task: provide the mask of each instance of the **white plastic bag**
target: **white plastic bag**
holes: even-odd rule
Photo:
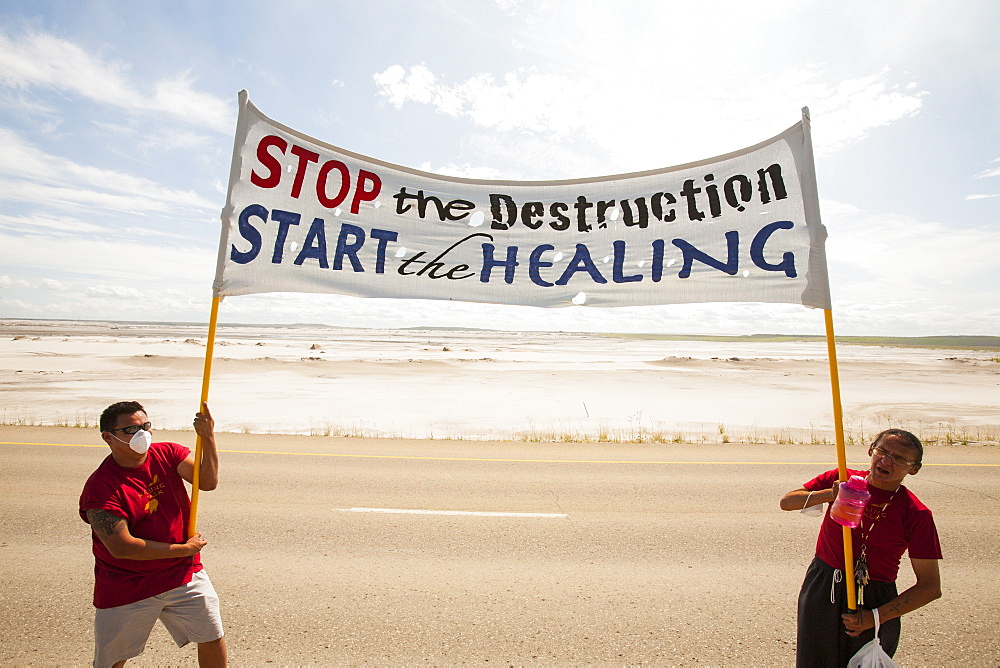
[[[872,610],[874,618],[875,638],[862,646],[856,654],[852,657],[848,663],[848,668],[898,668],[898,666],[881,647],[879,637],[879,629],[880,625],[878,612],[877,608]]]
[[[819,504],[812,506],[806,507],[811,497],[815,490],[809,492],[801,510],[800,513],[808,516],[817,517],[822,516],[824,512],[823,504]]]

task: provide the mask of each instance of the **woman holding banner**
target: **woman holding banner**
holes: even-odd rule
[[[849,612],[843,572],[844,545],[843,527],[832,519],[829,510],[825,513],[816,545],[816,555],[808,569],[798,599],[796,666],[846,666],[851,657],[875,635],[875,609],[880,621],[880,643],[891,657],[897,648],[900,635],[900,616],[923,606],[941,596],[938,562],[942,555],[931,511],[901,483],[906,476],[920,471],[923,450],[919,439],[908,431],[889,429],[878,434],[869,449],[870,471],[848,471],[849,475],[864,476],[870,496],[860,524],[852,532],[858,607],[858,612]],[[835,500],[838,494],[838,469],[818,475],[780,500],[782,510],[807,510]],[[901,557],[907,549],[916,581],[913,586],[898,595],[895,582]]]

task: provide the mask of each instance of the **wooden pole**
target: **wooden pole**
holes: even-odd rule
[[[832,310],[825,309],[826,338],[827,342],[833,400],[834,423],[836,438],[839,479],[842,484],[848,480],[846,464],[846,457],[842,407],[832,314]],[[852,530],[844,525],[843,533],[844,557],[845,561],[844,572],[846,583],[848,606],[849,610],[853,611],[857,610],[857,596],[854,584],[854,566],[852,536]]]
[[[201,396],[198,411],[202,410],[203,404],[207,403],[214,350],[214,346],[219,306],[222,298],[214,295],[212,304],[206,349]],[[196,443],[192,481],[191,502],[188,529],[188,537],[193,536],[197,531],[197,519],[200,481],[200,471],[202,459],[202,439],[200,435],[196,439]]]

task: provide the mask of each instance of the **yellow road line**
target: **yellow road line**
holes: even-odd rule
[[[606,460],[560,459],[490,458],[361,454],[293,452],[219,449],[219,453],[315,457],[354,458],[437,461],[453,461],[515,463],[584,464],[633,464],[656,465],[704,465],[708,464],[723,465],[802,465],[806,466],[825,465],[835,466],[835,462],[827,461],[816,462],[766,461],[644,460]],[[0,442],[0,445],[34,445],[66,447],[106,448],[106,445],[48,443],[14,442]],[[925,463],[924,467],[1000,467],[1000,464],[976,463]],[[847,463],[852,468],[862,468],[869,463],[861,462]]]

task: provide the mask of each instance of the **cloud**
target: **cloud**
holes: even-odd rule
[[[158,82],[155,86],[155,93],[147,108],[156,111],[167,112],[194,125],[209,127],[224,134],[231,134],[235,131],[236,119],[231,102],[193,89],[187,74]]]
[[[44,230],[48,234],[54,235],[65,234],[97,234],[108,233],[112,231],[110,227],[98,225],[69,216],[57,216],[46,214],[41,214],[18,216],[0,214],[0,230],[6,230],[19,233],[30,231],[37,233]]]
[[[142,295],[141,291],[133,287],[117,285],[99,285],[88,287],[84,294],[88,297],[112,297],[116,299],[125,299],[140,298]]]
[[[102,60],[73,43],[45,33],[35,32],[12,38],[0,31],[0,84],[21,91],[38,87],[79,96],[103,105],[109,105],[133,113],[150,113],[169,116],[174,120],[228,134],[232,132],[235,125],[235,114],[229,103],[212,95],[196,91],[187,75],[183,74],[152,83],[152,91],[143,94],[130,79],[130,67],[123,63]]]
[[[7,268],[12,276],[33,277],[53,277],[67,285],[75,285],[81,291],[92,285],[113,284],[159,291],[165,286],[176,288],[202,284],[209,291],[214,273],[217,251],[216,247],[198,246],[188,243],[167,244],[158,238],[153,242],[145,238],[125,239],[119,234],[111,238],[100,236],[49,236],[42,229],[19,235],[0,234],[0,266]]]
[[[0,128],[0,175],[7,175],[14,178],[10,180],[0,179],[0,200],[28,202],[45,205],[75,206],[79,205],[133,213],[148,211],[169,211],[177,207],[212,210],[218,206],[193,192],[169,189],[147,179],[129,174],[80,164],[63,157],[48,154],[7,128]]]
[[[978,179],[996,177],[1000,176],[1000,166],[995,168],[987,169],[975,175],[974,178]],[[996,159],[990,162],[995,163],[1000,162],[1000,159]]]
[[[761,128],[775,134],[797,120],[788,110],[799,110],[798,100],[808,100],[815,120],[814,143],[818,155],[831,153],[864,139],[872,130],[918,113],[925,93],[893,79],[889,69],[838,81],[827,81],[819,68],[798,68],[763,75],[724,87],[691,86],[698,94],[684,92],[684,86],[650,87],[642,74],[608,68],[576,72],[545,72],[526,67],[497,76],[481,72],[454,84],[424,64],[410,66],[394,65],[373,76],[378,95],[397,109],[408,103],[428,106],[445,115],[467,119],[476,126],[502,132],[544,137],[551,142],[583,138],[617,158],[617,171],[675,164],[726,152],[763,140]],[[670,139],[671,157],[663,158],[661,141],[649,141],[647,135],[655,131]],[[783,127],[774,127],[774,118],[787,120]]]
[[[984,306],[995,302],[995,296],[1000,290],[1000,279],[995,270],[995,258],[1000,255],[1000,232],[989,226],[954,227],[932,220],[923,220],[900,214],[874,214],[848,204],[823,200],[822,205],[824,220],[830,232],[826,250],[835,307],[854,331],[884,334],[985,333],[994,331],[1000,308]],[[865,314],[878,313],[878,321]]]
[[[41,282],[43,288],[50,291],[65,291],[70,288],[64,283],[55,279],[49,278],[43,278]]]

